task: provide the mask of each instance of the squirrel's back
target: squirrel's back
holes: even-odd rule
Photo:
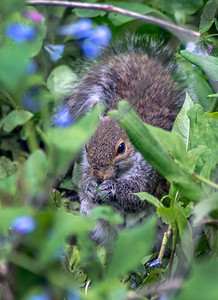
[[[133,45],[125,51],[112,51],[103,55],[103,58],[93,64],[86,74],[79,82],[73,93],[67,102],[68,107],[74,119],[76,119],[89,110],[96,104],[101,102],[105,103],[107,108],[105,114],[110,110],[117,108],[117,102],[121,100],[127,100],[133,107],[139,115],[142,120],[154,126],[160,127],[167,130],[171,129],[180,105],[181,93],[179,90],[178,85],[172,78],[171,67],[163,65],[160,61],[160,54],[155,55],[161,48],[164,52],[165,48],[150,42],[151,47],[157,47],[156,52],[152,50],[150,57],[147,53],[143,53],[143,47],[137,48],[132,41]]]

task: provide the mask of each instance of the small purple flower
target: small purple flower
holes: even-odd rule
[[[158,265],[161,264],[159,260],[160,259],[157,259],[155,260],[150,263],[149,264],[150,267],[153,267]]]
[[[69,111],[66,107],[61,107],[56,114],[54,118],[54,125],[57,127],[66,127],[72,124],[73,120],[71,115]]]
[[[89,19],[82,19],[76,22],[76,23],[64,26],[62,26],[59,30],[59,34],[62,35],[69,35],[67,34],[73,35],[78,38],[85,38],[89,37],[92,29],[92,21]]]
[[[12,223],[12,229],[17,232],[20,233],[28,233],[32,232],[35,228],[35,222],[34,218],[30,216],[27,216],[23,215],[25,216],[20,216],[15,218]]]
[[[98,45],[103,46],[109,45],[108,44],[111,38],[111,33],[110,29],[106,26],[105,25],[101,25],[92,30],[90,37],[90,40]]]
[[[208,45],[208,51],[210,54],[213,48],[212,45]]]
[[[23,25],[19,23],[13,23],[6,27],[6,28],[5,32],[8,37],[15,41],[19,43],[21,43],[32,40],[34,37],[36,33],[34,28],[30,26]]]
[[[24,14],[26,18],[27,18],[31,20],[36,23],[41,23],[43,21],[44,17],[42,14],[36,11],[26,11]]]
[[[185,51],[186,50],[190,52],[202,55],[208,56],[207,52],[206,51],[202,51],[199,46],[194,43],[195,42],[189,41],[186,45]]]
[[[65,46],[63,45],[52,45],[48,44],[50,45],[44,46],[44,47],[46,50],[50,55],[52,61],[55,62],[61,58],[64,51]]]
[[[101,50],[99,46],[95,43],[88,39],[87,39],[83,41],[81,45],[81,48],[84,55],[85,56],[88,58],[93,58],[99,55],[100,54],[100,50]]]

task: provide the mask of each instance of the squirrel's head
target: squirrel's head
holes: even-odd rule
[[[86,146],[86,153],[88,161],[90,165],[90,169],[91,177],[97,181],[103,181],[107,179],[115,178],[120,176],[132,166],[132,160],[130,159],[131,155],[135,153],[135,150],[128,137],[125,131],[120,127],[116,121],[108,117],[103,117],[100,121],[97,129],[92,137]]]

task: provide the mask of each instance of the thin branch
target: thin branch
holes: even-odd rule
[[[208,180],[205,178],[195,173],[193,173],[193,176],[199,180],[199,181],[203,182],[216,189],[218,189],[218,185],[216,183],[212,182],[209,180]]]
[[[108,12],[113,12],[128,16],[134,18],[143,20],[147,22],[155,24],[166,29],[170,31],[174,30],[183,34],[186,34],[191,36],[195,38],[199,38],[200,37],[200,33],[196,31],[187,29],[176,25],[171,23],[169,23],[164,20],[154,17],[146,15],[146,16],[141,14],[120,8],[116,7],[112,5],[103,4],[74,2],[62,1],[45,1],[41,0],[43,1],[28,1],[27,4],[30,5],[44,5],[63,6],[75,8],[92,9],[98,10],[102,10]]]

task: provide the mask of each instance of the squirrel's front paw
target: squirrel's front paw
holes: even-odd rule
[[[85,188],[85,191],[88,197],[94,200],[98,199],[97,198],[97,186],[98,186],[96,182],[93,180],[91,180]]]
[[[101,183],[98,187],[97,191],[99,196],[99,200],[103,201],[104,202],[109,202],[114,200],[116,192],[116,186],[114,181],[112,180],[105,180],[105,181]]]

